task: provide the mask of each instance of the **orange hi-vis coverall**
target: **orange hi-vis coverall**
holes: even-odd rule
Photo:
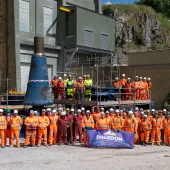
[[[148,101],[150,98],[150,94],[152,86],[152,83],[150,82],[148,82],[148,88],[147,97]]]
[[[149,139],[149,134],[151,127],[151,123],[146,119],[147,120],[142,120],[140,124],[140,130],[141,134],[140,132],[141,138],[141,142],[145,142],[148,143]]]
[[[107,118],[99,118],[101,119],[97,120],[96,125],[96,129],[99,130],[108,130],[109,129],[109,125],[107,120],[105,119]]]
[[[17,147],[20,147],[20,131],[22,123],[22,120],[20,116],[12,116],[10,121],[11,127],[11,144],[10,142],[11,145],[9,146],[14,146],[14,136],[16,139],[16,143]]]
[[[151,134],[151,143],[153,146],[156,138],[156,142],[159,146],[160,144],[161,136],[162,122],[161,118],[156,119],[154,118],[153,118],[151,123],[152,127]]]
[[[37,118],[33,116],[30,116],[25,119],[24,123],[26,127],[26,134],[25,141],[24,145],[26,146],[29,145],[29,141],[32,146],[36,145],[35,144],[36,138],[36,132],[38,124],[38,122]]]
[[[105,118],[108,124],[108,129],[110,130],[112,127],[112,119],[110,115],[105,115]]]
[[[43,135],[44,141],[44,145],[47,145],[47,128],[49,124],[49,118],[47,116],[43,116],[43,115],[39,117],[38,122],[38,145],[41,145],[42,137]]]
[[[57,99],[58,91],[57,86],[58,80],[57,79],[53,79],[52,81],[51,79],[50,85],[52,89],[52,91],[54,95],[54,99]]]
[[[124,125],[124,130],[128,132],[134,132],[135,133],[134,140],[135,144],[137,142],[138,136],[137,131],[138,127],[137,122],[135,118],[127,118],[126,120],[125,118]]]
[[[82,128],[86,129],[85,130],[83,136],[84,145],[86,146],[87,144],[87,139],[86,130],[90,130],[94,129],[94,122],[93,117],[89,116],[89,118],[88,118],[85,116],[82,121]]]
[[[143,82],[144,92],[142,101],[143,100],[147,100],[148,98],[147,94],[148,96],[148,83],[147,82]]]
[[[125,100],[131,100],[131,99],[132,93],[131,95],[132,91],[132,86],[130,82],[128,84],[128,81],[125,85]]]
[[[144,100],[144,96],[145,92],[144,82],[143,81],[139,81],[139,98],[140,100]]]
[[[140,94],[139,96],[140,93],[139,86],[139,81],[134,81],[132,84],[133,92],[134,90],[135,94],[134,98],[137,100],[141,99],[140,98]]]
[[[94,127],[96,130],[96,125],[97,119],[98,121],[101,117],[101,113],[99,112],[95,112],[92,114],[93,120],[94,118],[95,127]]]
[[[123,118],[120,116],[116,116],[112,121],[112,129],[116,131],[118,130],[122,130],[123,126]]]
[[[141,120],[138,116],[136,117],[135,117],[137,124],[138,128],[137,129],[137,139],[136,143],[140,143],[139,142],[141,138],[140,129]]]
[[[1,146],[4,147],[5,143],[5,131],[7,127],[7,121],[5,116],[0,116],[0,134],[1,142]]]
[[[164,119],[163,122],[164,134],[164,138],[165,144],[170,146],[170,119],[166,120],[168,119]]]
[[[9,145],[11,140],[11,135],[10,122],[11,117],[9,115],[7,118],[6,116],[7,123],[7,127],[5,131],[5,146],[7,143],[7,136],[9,139]]]
[[[57,127],[58,116],[57,115],[53,115],[49,117],[49,123],[50,121],[49,128],[49,134],[48,141],[50,145],[58,143],[57,142],[57,137],[58,125]]]

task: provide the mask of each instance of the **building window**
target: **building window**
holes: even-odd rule
[[[30,3],[24,0],[19,0],[19,15],[20,27],[20,31],[27,32],[29,32],[29,7]]]
[[[44,35],[52,34],[52,18],[53,12],[51,8],[45,7],[44,8]]]
[[[108,35],[104,34],[101,34],[101,48],[105,50],[108,50]]]
[[[74,13],[73,12],[71,13],[66,12],[65,15],[66,30],[65,31],[66,37],[69,36],[73,36],[74,34]]]
[[[85,30],[85,45],[89,47],[93,47],[93,31],[87,30]]]

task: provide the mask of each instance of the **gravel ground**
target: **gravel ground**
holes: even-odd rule
[[[31,147],[25,148],[8,148],[0,149],[0,170],[170,170],[170,147],[162,146],[146,146],[148,147],[140,146],[135,146],[134,150],[128,149],[110,149],[90,148],[86,148],[77,144],[74,146],[63,146],[65,145],[60,146],[56,145],[57,146],[46,147],[42,146],[39,148],[35,147],[35,148]]]

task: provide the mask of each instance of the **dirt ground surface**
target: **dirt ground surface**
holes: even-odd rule
[[[90,148],[86,148],[78,144],[74,146],[70,146],[72,145],[67,146],[63,145],[59,146],[58,145],[47,147],[42,146],[38,148],[39,147],[17,148],[11,148],[7,147],[3,149],[0,148],[0,170],[170,170],[170,147],[162,146],[146,146],[148,147],[141,146],[137,146],[133,149],[112,149]]]

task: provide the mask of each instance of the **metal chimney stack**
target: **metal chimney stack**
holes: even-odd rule
[[[44,53],[44,38],[42,37],[34,37],[34,53],[32,56],[30,71],[29,76],[29,80],[27,86],[27,90],[24,102],[25,105],[42,106],[47,105],[51,105],[53,104],[52,95],[50,91],[50,86],[49,84],[47,66],[46,57]]]

